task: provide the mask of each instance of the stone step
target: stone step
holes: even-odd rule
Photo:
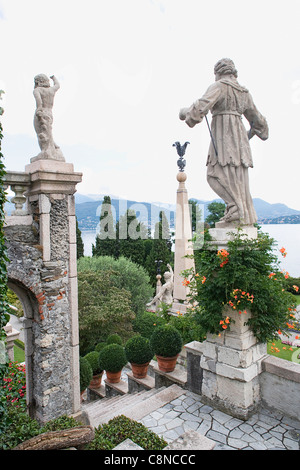
[[[159,389],[154,389],[112,398],[108,399],[104,399],[82,406],[90,425],[97,427],[115,417],[122,414],[133,420],[138,420],[175,399],[184,393],[184,390],[175,384],[167,388],[163,387]]]
[[[124,414],[129,418],[135,420],[139,420],[150,413],[160,408],[170,402],[174,400],[186,392],[182,388],[175,384],[165,388],[155,389],[159,392],[154,394],[142,403],[142,406],[138,406],[133,408],[128,409]]]
[[[135,406],[140,403],[149,398],[154,394],[158,392],[158,390],[154,389],[149,391],[143,391],[132,394],[120,395],[110,398],[109,397],[99,400],[83,405],[82,410],[86,415],[90,424],[96,427],[100,424],[107,422],[114,417],[124,413],[124,410],[132,406]]]

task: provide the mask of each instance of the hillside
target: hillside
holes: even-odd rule
[[[120,199],[115,196],[111,196],[111,200],[113,208],[115,221],[130,208],[135,211],[140,221],[144,223],[147,227],[154,226],[158,220],[159,212],[163,209],[168,219],[170,228],[174,228],[175,215],[176,205],[159,202],[142,202]],[[254,198],[253,200],[258,219],[258,224],[300,224],[300,212],[281,203],[271,204],[259,198]],[[104,195],[94,195],[88,196],[75,193],[76,214],[80,230],[96,230],[99,220],[102,202]],[[209,201],[195,199],[203,211],[205,220],[209,212],[208,205],[212,202],[224,202],[220,199],[216,199]],[[9,216],[14,207],[9,201],[5,205],[5,210]]]

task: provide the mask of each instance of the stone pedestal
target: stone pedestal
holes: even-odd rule
[[[258,343],[249,327],[244,324],[251,314],[251,312],[239,314],[238,312],[230,310],[230,315],[232,322],[230,325],[230,331],[225,331],[218,336],[207,335],[207,339],[204,343],[203,353],[200,364],[203,370],[202,391],[202,396],[206,402],[240,419],[248,419],[251,414],[256,411],[260,401],[259,376],[262,371],[261,364],[267,353],[266,344]]]
[[[206,340],[203,344],[203,353],[200,364],[203,371],[202,389],[201,391],[203,399],[214,406],[240,419],[246,419],[255,411],[260,402],[259,376],[262,371],[261,364],[267,353],[266,344],[258,343],[256,338],[246,323],[252,315],[250,310],[240,313],[226,305],[224,309],[224,319],[227,315],[231,318],[230,329],[215,336],[208,334]],[[237,233],[238,228],[233,226],[223,226],[220,222],[216,228],[209,230],[213,238],[212,245],[219,249],[223,248],[228,249],[228,242],[232,237],[231,232]],[[245,226],[242,233],[249,238],[257,238],[257,233],[253,226]]]
[[[217,222],[214,228],[209,229],[209,232],[213,240],[209,243],[213,246],[216,246],[217,249],[228,249],[228,241],[232,240],[233,236],[237,234],[239,229],[238,225],[232,224],[228,224],[221,222]],[[246,226],[239,227],[242,229],[242,233],[245,239],[257,239],[257,228],[252,225]]]
[[[182,315],[186,312],[187,303],[188,287],[183,285],[184,277],[180,274],[185,270],[194,268],[194,258],[187,258],[186,255],[193,255],[192,240],[192,231],[190,214],[188,200],[188,195],[185,183],[187,176],[184,172],[179,172],[177,175],[177,181],[180,183],[177,191],[176,215],[175,236],[175,247],[174,270],[174,278],[173,303],[171,313],[175,314],[179,311]]]

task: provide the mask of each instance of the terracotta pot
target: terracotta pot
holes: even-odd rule
[[[99,388],[101,386],[101,382],[103,374],[103,372],[101,373],[93,376],[93,377],[90,383],[89,387],[92,388]]]
[[[116,372],[106,371],[107,381],[110,383],[119,383],[121,378],[121,371]]]
[[[137,378],[145,378],[147,374],[149,362],[142,364],[131,363],[132,371],[134,377]]]
[[[159,369],[163,372],[170,372],[174,371],[179,354],[175,355],[177,356],[169,357],[165,357],[156,355],[157,360]]]

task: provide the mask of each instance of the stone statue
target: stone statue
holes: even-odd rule
[[[62,153],[58,145],[53,141],[52,130],[53,118],[52,111],[55,94],[60,87],[60,85],[57,79],[54,75],[50,77],[53,82],[53,87],[50,86],[50,82],[47,76],[43,74],[40,74],[34,77],[35,87],[33,92],[36,102],[36,109],[34,117],[34,127],[37,134],[39,145],[42,153],[30,160],[32,161],[46,159],[65,161]]]
[[[152,301],[147,304],[147,308],[154,304],[156,304],[159,300],[159,303],[172,304],[173,300],[174,275],[172,268],[168,263],[167,266],[169,270],[164,273],[165,284],[162,285],[159,291],[156,296],[152,299]]]
[[[249,140],[255,135],[265,141],[268,137],[268,125],[266,120],[255,107],[252,97],[247,89],[240,85],[237,80],[237,71],[232,60],[224,58],[218,61],[214,68],[215,81],[201,98],[197,100],[188,108],[181,109],[179,115],[180,119],[185,121],[189,127],[193,127],[203,119],[210,110],[212,115],[211,135],[212,139],[209,149],[207,163],[207,181],[211,187],[226,204],[225,216],[220,220],[221,226],[231,224],[253,225],[257,220],[257,218],[249,188],[248,168],[253,166],[252,158]],[[242,114],[250,122],[250,129],[248,134],[242,122]]]

